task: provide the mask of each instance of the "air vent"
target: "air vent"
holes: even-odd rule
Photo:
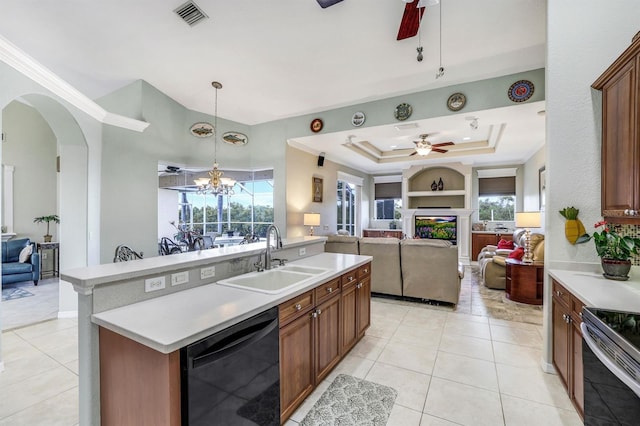
[[[208,17],[196,3],[192,1],[188,1],[177,8],[173,11],[178,14],[188,25],[193,26],[202,21],[208,18]]]

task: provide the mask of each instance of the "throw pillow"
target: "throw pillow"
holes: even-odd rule
[[[524,254],[524,248],[522,247],[518,247],[509,254],[508,257],[516,259],[521,260]]]
[[[19,262],[21,263],[25,263],[29,260],[32,253],[32,245],[28,245],[22,249],[19,255]]]
[[[514,249],[514,245],[513,241],[501,239],[498,243],[497,248],[500,249]]]

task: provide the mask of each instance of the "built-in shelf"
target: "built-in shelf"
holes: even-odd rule
[[[459,190],[453,190],[431,191],[411,191],[407,193],[407,197],[419,197],[440,196],[457,196],[461,195],[464,196],[467,192],[463,189]]]

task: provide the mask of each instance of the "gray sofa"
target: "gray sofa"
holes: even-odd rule
[[[457,304],[460,291],[460,281],[463,276],[463,268],[458,262],[458,249],[449,242],[437,240],[400,240],[396,238],[382,238],[343,236],[329,236],[324,251],[331,252],[368,255],[373,256],[371,278],[371,291],[378,294]]]
[[[40,259],[39,255],[36,251],[35,246],[28,238],[21,238],[2,242],[2,285],[6,284],[25,281],[33,281],[36,286],[38,283],[40,272]],[[27,246],[31,246],[32,250],[32,255],[23,263],[19,262],[19,256],[22,250]]]

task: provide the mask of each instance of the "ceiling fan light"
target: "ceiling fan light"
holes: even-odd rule
[[[424,156],[428,155],[431,151],[431,146],[426,146],[428,147],[417,147],[415,148],[418,155]]]

